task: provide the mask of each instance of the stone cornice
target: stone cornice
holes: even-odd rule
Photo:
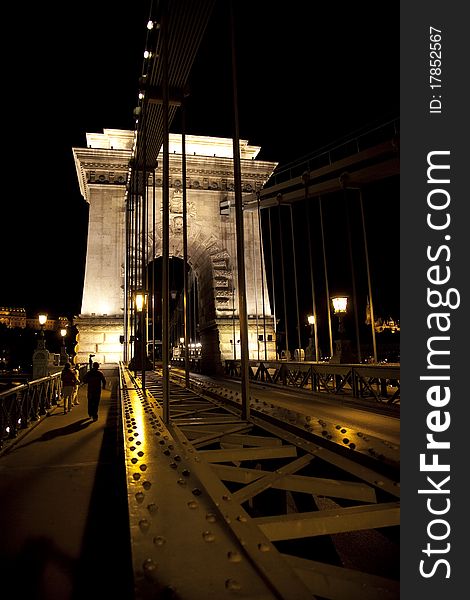
[[[87,142],[93,141],[93,145],[86,148],[72,148],[81,194],[88,203],[90,199],[90,186],[101,185],[126,186],[131,150],[113,147],[111,143],[114,137],[108,137],[115,132],[119,133],[124,141],[129,141],[131,132],[116,130],[104,130],[106,134],[87,134]],[[233,191],[233,160],[231,156],[211,156],[186,153],[186,157],[188,189]],[[277,163],[266,161],[259,161],[255,159],[260,148],[249,146],[244,140],[241,144],[242,155],[251,158],[241,158],[241,174],[243,191],[248,192],[260,189],[273,173]],[[180,137],[173,134],[169,136],[174,151],[170,156],[170,187],[178,188],[182,186],[181,147],[176,143]],[[193,147],[205,152],[209,147],[217,150],[218,146],[227,154],[231,140],[199,136],[192,136]],[[157,167],[155,174],[156,187],[161,187],[161,168]],[[148,185],[154,185],[151,176]]]

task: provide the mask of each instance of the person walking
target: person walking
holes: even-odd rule
[[[64,366],[64,367],[61,373],[62,389],[62,396],[64,403],[64,414],[71,411],[72,407],[72,403],[75,396],[77,387],[79,384],[79,382],[75,372],[71,369],[71,365],[68,361]]]
[[[83,378],[83,383],[87,385],[88,413],[89,417],[96,421],[98,420],[98,411],[101,395],[101,390],[106,388],[106,380],[103,373],[99,369],[99,363],[95,361],[92,365],[92,369],[86,372]]]
[[[79,367],[77,364],[73,370],[75,374],[77,381],[78,385],[76,386],[74,391],[72,401],[73,399],[73,405],[79,405],[80,403],[78,397],[78,390],[80,386],[80,378]]]

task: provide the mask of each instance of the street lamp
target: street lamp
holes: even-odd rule
[[[135,296],[135,308],[138,313],[142,313],[145,307],[146,303],[146,294],[142,291],[136,291]]]
[[[33,364],[33,380],[38,379],[47,375],[48,375],[49,363],[49,353],[46,348],[45,343],[44,327],[47,321],[47,314],[40,314],[38,317],[40,328],[40,335],[37,342],[37,347],[33,354],[32,360]]]
[[[135,373],[140,366],[142,374],[142,390],[145,394],[145,372],[147,365],[146,340],[146,330],[145,315],[147,303],[147,295],[145,291],[141,290],[136,290],[134,297],[135,309],[138,314],[138,323],[137,327],[140,332],[141,345],[135,343],[134,350],[134,367]],[[136,343],[138,336],[136,331],[136,333]]]
[[[60,364],[62,365],[66,363],[67,361],[67,356],[65,342],[65,337],[67,333],[67,332],[66,328],[61,328],[60,330],[60,334],[62,338],[62,342],[60,356]]]
[[[348,298],[347,296],[337,296],[331,298],[333,306],[334,313],[338,315],[338,333],[344,333],[343,316],[347,312]]]
[[[339,295],[331,298],[335,315],[338,317],[338,338],[340,339],[335,340],[335,350],[334,355],[329,362],[338,363],[344,363],[352,361],[352,354],[349,340],[345,339],[344,335],[345,331],[343,319],[345,314],[347,313],[348,303],[348,297]]]
[[[319,360],[318,343],[316,328],[316,319],[315,315],[307,315],[308,324],[310,325],[310,333],[308,349],[308,358],[311,359],[313,358],[313,347],[315,347],[315,359],[318,363]]]
[[[38,319],[41,329],[41,338],[44,338],[44,327],[47,321],[47,314],[40,314],[38,315]]]

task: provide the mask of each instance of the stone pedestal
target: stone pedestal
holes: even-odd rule
[[[330,361],[329,360],[330,364],[339,364],[350,363],[354,362],[354,356],[351,345],[351,341],[347,339],[338,339],[334,340],[335,344],[335,349],[334,354]]]
[[[48,376],[50,372],[53,365],[53,355],[46,349],[45,344],[45,339],[43,338],[38,340],[37,347],[33,354],[32,360],[33,366],[33,371],[32,376],[33,380]]]
[[[49,362],[50,354],[47,349],[38,347],[33,354],[33,374],[32,376],[34,380],[47,376],[49,373]]]
[[[90,354],[94,354],[93,361],[99,362],[100,365],[111,364],[116,364],[123,360],[123,345],[120,341],[120,336],[122,336],[124,331],[124,326],[123,317],[117,316],[79,316],[74,319],[74,324],[78,330],[75,363],[88,363]]]

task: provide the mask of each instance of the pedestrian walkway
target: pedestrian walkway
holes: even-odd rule
[[[116,395],[107,390],[102,393],[98,421],[94,422],[88,417],[86,391],[84,386],[79,389],[78,397],[80,404],[64,415],[62,402],[33,428],[28,430],[0,456],[0,588],[2,597],[10,597],[8,593],[29,600],[87,600],[109,598],[129,599],[133,597],[126,484],[122,450],[120,419]]]

